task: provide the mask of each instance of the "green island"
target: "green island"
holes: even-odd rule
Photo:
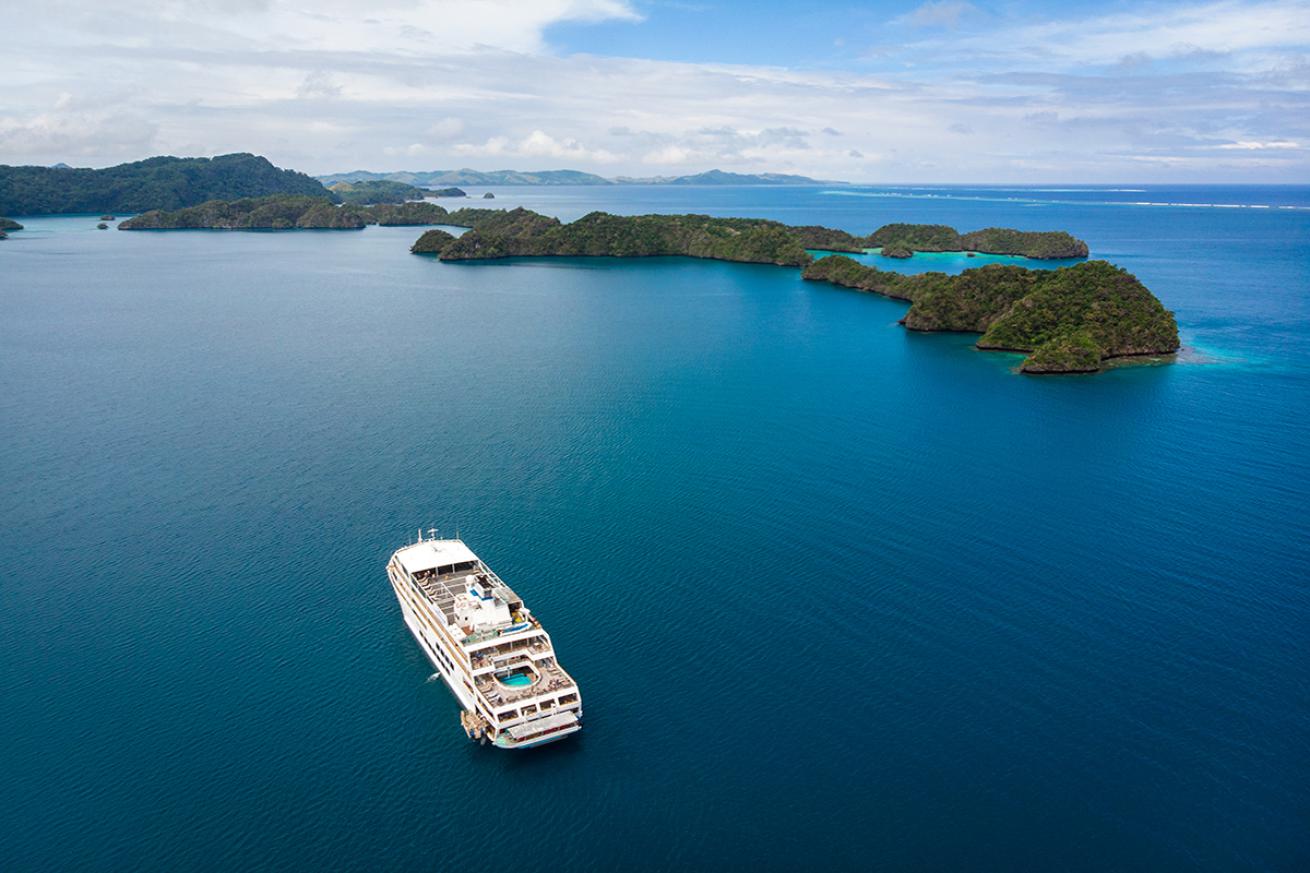
[[[1074,259],[1088,257],[1088,247],[1084,242],[1063,231],[1022,231],[1006,228],[986,228],[962,234],[948,225],[895,223],[882,226],[867,238],[868,247],[882,249],[882,254],[892,257],[906,257],[905,252],[974,252],[986,254],[1023,256],[1034,259]]]
[[[141,212],[153,209],[176,209],[216,199],[232,199],[280,194],[332,197],[319,181],[305,174],[276,167],[263,157],[242,153],[206,158],[157,157],[102,169],[0,165],[0,214],[27,215],[83,213]]]
[[[332,192],[340,202],[355,205],[398,204],[410,201],[419,201],[431,197],[461,198],[468,196],[461,188],[453,187],[431,190],[402,182],[390,180],[364,180],[353,182],[337,182],[328,186],[328,190]]]
[[[0,240],[6,239],[10,231],[20,230],[24,227],[20,223],[4,217],[0,217]]]
[[[862,251],[870,238],[901,249],[909,256],[914,246],[943,246],[924,250],[957,250],[958,240],[972,238],[971,245],[1038,251],[1043,258],[1066,257],[1069,251],[1087,252],[1086,244],[1063,232],[1035,233],[994,228],[961,236],[946,226],[891,225],[864,240],[839,230],[815,226],[794,227],[768,220],[685,215],[617,216],[595,211],[569,224],[525,209],[504,210],[465,208],[448,213],[442,224],[471,228],[458,238],[443,230],[427,230],[411,247],[413,253],[435,255],[444,262],[527,256],[681,256],[804,267],[803,278],[879,294],[912,303],[901,324],[912,330],[981,333],[978,349],[1029,352],[1020,369],[1026,373],[1086,373],[1102,369],[1106,360],[1120,357],[1171,354],[1180,348],[1175,316],[1131,274],[1100,260],[1049,271],[1011,265],[988,265],[953,276],[937,272],[909,275],[879,270],[838,254],[815,259],[808,249]],[[912,236],[903,228],[928,228]]]
[[[981,333],[978,349],[1029,352],[1020,369],[1026,373],[1083,373],[1099,371],[1111,358],[1172,354],[1180,348],[1176,318],[1135,276],[1105,261],[1091,261],[1054,270],[1030,270],[1019,266],[993,265],[970,269],[954,276],[941,273],[905,275],[878,270],[839,254],[817,260],[804,270],[803,277],[911,302],[911,306],[901,322],[909,330]]]
[[[446,223],[447,211],[436,204],[423,202],[382,203],[370,206],[349,204],[337,205],[325,197],[275,195],[258,198],[244,198],[230,201],[216,200],[172,211],[152,210],[120,223],[118,230],[220,229],[224,230],[359,229],[371,224],[386,226],[419,226]]]
[[[445,240],[425,234],[411,249],[417,253],[437,253],[442,260],[469,260],[525,256],[602,256],[635,257],[677,255],[744,262],[802,266],[812,260],[800,235],[782,223],[758,219],[717,218],[701,215],[662,215],[618,216],[595,211],[569,224],[522,208],[512,210],[464,209],[451,212],[444,223],[471,227],[470,231],[455,239]]]
[[[327,187],[342,203],[361,205],[373,205],[382,203],[397,204],[413,200],[422,200],[425,194],[425,190],[405,183],[387,180],[370,180],[355,182],[338,182]]]
[[[521,208],[510,212],[517,223],[510,232],[495,223],[500,210],[456,210],[448,222],[473,229],[456,243],[446,241],[438,249],[431,240],[415,244],[417,253],[438,254],[444,260],[553,255],[611,255],[615,256],[682,255],[767,263],[802,265],[809,262],[797,249],[858,253],[878,247],[886,257],[907,258],[915,252],[967,251],[1042,259],[1086,258],[1087,244],[1062,231],[1022,231],[1004,228],[990,228],[961,235],[946,225],[889,224],[862,238],[841,230],[814,225],[792,226],[761,219],[715,218],[704,215],[665,215],[617,216],[595,211],[567,225]]]

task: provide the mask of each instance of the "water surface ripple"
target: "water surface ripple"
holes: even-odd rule
[[[975,352],[967,335],[913,335],[896,326],[903,304],[802,282],[794,270],[674,259],[446,265],[406,254],[414,229],[288,234],[96,233],[89,218],[34,219],[0,246],[0,700],[0,852],[6,870],[435,869],[689,869],[1307,869],[1310,765],[1307,353],[1307,214],[1268,210],[1119,210],[1074,205],[827,197],[820,190],[500,189],[497,197],[571,218],[592,208],[758,215],[867,231],[890,219],[1067,228],[1134,271],[1176,311],[1193,356],[1175,365],[1118,369],[1092,378],[1017,377],[1012,356]],[[536,609],[585,693],[587,730],[575,740],[519,756],[471,747],[459,731],[454,702],[405,630],[382,569],[390,550],[429,524],[461,533]]]

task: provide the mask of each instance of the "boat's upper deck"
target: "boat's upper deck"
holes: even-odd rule
[[[399,550],[396,554],[397,562],[412,578],[449,624],[459,626],[471,633],[528,620],[528,613],[521,599],[460,540],[425,540]]]
[[[571,712],[575,723],[580,710],[580,697],[576,681],[558,665],[550,638],[515,593],[460,540],[420,540],[395,552],[388,569],[396,586],[409,589],[411,582],[447,626],[435,642],[441,648],[453,641],[462,652],[457,658],[465,683],[475,696],[478,715],[497,732],[508,725],[521,732],[556,724],[563,713]],[[413,592],[401,591],[402,601],[413,598]]]

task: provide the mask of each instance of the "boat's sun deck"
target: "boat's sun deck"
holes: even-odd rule
[[[413,633],[425,647],[464,706],[460,720],[468,737],[506,748],[527,747],[553,741],[580,729],[581,701],[577,683],[557,664],[549,635],[514,592],[459,539],[441,540],[433,536],[397,550],[387,569]]]
[[[545,660],[510,668],[506,671],[512,675],[529,675],[535,680],[527,684],[517,681],[507,683],[493,674],[484,674],[476,678],[477,690],[486,698],[493,708],[534,698],[540,696],[577,691],[573,678],[552,660]]]
[[[480,561],[471,561],[453,565],[454,569],[444,572],[446,567],[422,570],[413,573],[414,580],[441,613],[449,624],[457,624],[456,603],[458,598],[467,593],[472,582],[493,593],[497,599],[507,604],[511,610],[522,609],[522,603],[512,591]]]

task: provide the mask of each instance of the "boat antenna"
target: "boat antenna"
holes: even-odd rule
[[[423,542],[423,532],[422,527],[418,529],[417,542]]]
[[[433,527],[428,529],[429,538],[434,540],[438,538],[438,534],[439,532],[437,528]]]

